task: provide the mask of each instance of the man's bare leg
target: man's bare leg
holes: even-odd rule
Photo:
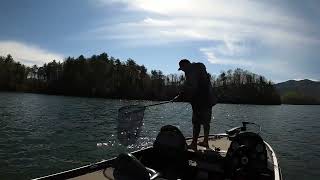
[[[206,114],[204,114],[205,118],[203,125],[204,131],[204,137],[203,142],[202,142],[198,144],[207,148],[209,148],[208,140],[209,136],[210,128],[210,124],[212,113],[212,108],[210,107],[207,112],[203,112]]]
[[[204,139],[202,143],[202,147],[203,146],[208,148],[209,146],[208,141],[210,128],[210,124],[205,124],[203,125],[204,129]]]
[[[200,132],[200,124],[196,123],[193,123],[193,137],[192,142],[189,146],[189,148],[194,149],[192,150],[197,150],[197,142]]]

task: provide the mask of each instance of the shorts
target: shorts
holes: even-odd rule
[[[192,121],[193,124],[199,124],[206,125],[210,125],[212,114],[212,107],[208,107],[206,108],[193,108]]]

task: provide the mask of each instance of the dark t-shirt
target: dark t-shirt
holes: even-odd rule
[[[203,63],[192,63],[189,68],[185,71],[186,81],[184,85],[184,95],[185,99],[191,103],[193,107],[197,108],[208,107],[212,107],[216,102],[212,87],[210,80],[209,74],[207,73],[206,68]]]

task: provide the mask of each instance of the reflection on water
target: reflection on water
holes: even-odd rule
[[[28,179],[65,170],[115,156],[120,152],[135,150],[152,145],[159,130],[163,125],[171,124],[179,127],[185,136],[192,136],[191,109],[187,103],[172,103],[151,107],[145,110],[143,121],[132,125],[119,123],[118,114],[118,109],[124,106],[132,104],[149,104],[153,102],[141,101],[128,101],[91,98],[70,97],[15,93],[0,93],[0,179]],[[312,180],[320,177],[319,167],[320,151],[319,133],[320,129],[320,106],[267,106],[218,104],[213,109],[214,118],[211,123],[211,133],[223,132],[231,127],[241,125],[242,121],[254,122],[262,126],[262,135],[273,147],[279,157],[281,167],[285,178],[293,180],[304,179]],[[126,125],[131,133],[122,134]]]
[[[140,105],[131,105],[122,107],[118,110],[117,127],[117,135],[118,139],[122,145],[127,145],[125,146],[131,145],[136,143],[140,135],[141,129],[143,122],[145,107]]]

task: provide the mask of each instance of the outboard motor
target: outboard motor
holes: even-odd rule
[[[236,135],[232,141],[226,155],[226,174],[229,178],[244,177],[247,179],[260,179],[259,175],[266,172],[267,168],[267,152],[265,144],[262,138],[258,134],[251,132],[243,132]]]
[[[165,177],[171,178],[175,178],[183,176],[184,171],[188,164],[187,153],[187,146],[185,138],[182,133],[177,127],[171,125],[167,125],[162,127],[154,142],[153,147],[155,162],[155,167],[160,170],[161,174]]]

